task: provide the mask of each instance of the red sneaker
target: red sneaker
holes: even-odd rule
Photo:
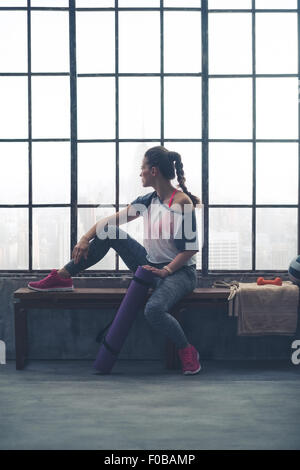
[[[187,347],[178,350],[179,357],[182,363],[182,370],[184,375],[194,374],[198,373],[201,369],[201,365],[199,361],[199,354],[198,352],[193,345],[189,344]]]
[[[28,288],[38,291],[43,291],[47,292],[54,291],[70,291],[74,289],[73,285],[72,278],[64,278],[60,277],[56,269],[52,269],[50,274],[46,277],[39,281],[28,282]]]

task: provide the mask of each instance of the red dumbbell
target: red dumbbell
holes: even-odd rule
[[[282,279],[279,277],[277,277],[273,280],[266,280],[262,277],[258,277],[260,278],[257,278],[257,285],[262,285],[269,284],[281,286],[282,284]]]

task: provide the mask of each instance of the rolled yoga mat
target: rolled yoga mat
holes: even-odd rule
[[[151,271],[139,266],[136,271],[114,319],[107,334],[104,338],[99,350],[97,357],[94,364],[94,368],[107,375],[111,370],[125,341],[126,338],[139,310],[144,304],[149,288],[153,286],[153,281],[157,276]]]

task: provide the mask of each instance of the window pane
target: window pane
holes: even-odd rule
[[[252,82],[250,78],[210,78],[209,83],[209,138],[227,139],[228,138],[252,138]]]
[[[164,7],[191,7],[200,8],[201,6],[201,0],[165,0],[163,1]]]
[[[252,0],[208,0],[208,8],[211,9],[251,9],[252,7]]]
[[[120,204],[128,204],[137,197],[153,191],[153,188],[149,187],[143,187],[140,175],[142,162],[146,150],[156,145],[155,142],[148,143],[146,142],[127,142],[125,143],[120,143],[119,148],[119,172],[120,182]]]
[[[31,46],[32,68],[32,72],[69,72],[69,13],[65,11],[32,11],[31,16]]]
[[[77,65],[77,73],[115,73],[115,13],[108,11],[94,11],[92,12],[85,11],[76,13],[76,43]],[[98,46],[105,43],[105,47]]]
[[[210,13],[208,18],[209,22],[209,74],[248,74],[252,73],[252,15],[243,13]]]
[[[143,0],[141,3],[141,0],[119,0],[118,2],[118,6],[121,7],[159,7],[160,5],[160,0]]]
[[[116,172],[115,165],[115,143],[78,143],[78,204],[113,204],[115,201],[115,176]]]
[[[27,0],[0,0],[0,7],[27,7]]]
[[[103,218],[114,214],[115,212],[114,208],[78,208],[78,240],[91,229],[91,227]],[[114,249],[109,249],[105,256],[98,262],[87,269],[86,271],[95,270],[115,270],[115,253],[116,253]]]
[[[33,142],[32,147],[32,173],[33,195],[33,203],[38,204],[55,204],[70,203],[70,144],[67,142]]]
[[[256,15],[256,72],[260,74],[293,73],[297,73],[297,14],[291,13],[261,13]]]
[[[143,139],[160,137],[160,77],[120,77],[119,82],[120,138],[134,138]]]
[[[251,249],[252,227],[252,210],[243,208],[210,208],[209,225],[209,270],[247,270],[252,269]]]
[[[1,222],[0,239],[0,270],[28,269],[28,209],[20,208],[0,208],[0,218]]]
[[[111,139],[115,138],[115,79],[110,77],[79,77],[77,80],[77,99],[78,113],[77,117],[78,121],[78,139]]]
[[[276,143],[263,143],[257,143],[256,148],[256,182],[257,196],[256,198],[257,204],[298,204],[298,143],[286,143],[282,142]]]
[[[32,128],[33,138],[70,138],[70,92],[69,77],[51,76],[52,77],[42,76],[44,77],[32,76]]]
[[[65,265],[69,260],[70,252],[70,208],[33,208],[33,269],[59,269]]]
[[[124,11],[119,13],[119,73],[156,73],[160,71],[160,12]]]
[[[0,139],[28,138],[28,86],[27,77],[7,76],[9,77],[2,76],[0,79]]]
[[[67,0],[31,0],[31,6],[34,7],[69,7],[69,1]]]
[[[76,8],[92,8],[103,7],[101,8],[110,7],[114,7],[115,5],[115,0],[76,0]]]
[[[1,142],[0,145],[0,204],[28,204],[28,144],[24,142]]]
[[[16,72],[21,73],[27,73],[27,13],[24,11],[8,11],[2,10],[0,16],[0,42],[1,46],[0,53],[1,60],[0,61],[0,72],[7,72],[12,73]]]
[[[285,208],[281,209],[277,208],[258,208],[256,211],[256,269],[261,270],[282,270],[287,270],[290,262],[297,254],[297,209],[289,208]]]
[[[256,113],[257,135],[257,139],[273,139],[298,138],[298,82],[297,78],[271,77],[273,78],[256,78]]]
[[[209,143],[209,200],[210,204],[252,204],[252,143],[227,143]]]
[[[202,111],[201,108],[201,77],[166,77],[164,81],[164,126],[165,138],[201,138],[202,133],[201,124]]]
[[[297,0],[256,0],[256,9],[297,9]]]
[[[201,72],[201,13],[190,11],[166,11],[164,14],[164,73],[197,73]]]

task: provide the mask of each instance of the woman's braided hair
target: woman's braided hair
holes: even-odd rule
[[[199,198],[188,191],[185,184],[186,180],[184,173],[183,166],[180,154],[174,151],[169,151],[163,146],[156,146],[149,149],[145,152],[145,156],[150,167],[155,166],[159,167],[159,169],[164,177],[169,180],[175,179],[175,169],[176,172],[178,183],[176,186],[181,188],[191,199],[194,207],[201,202]]]

